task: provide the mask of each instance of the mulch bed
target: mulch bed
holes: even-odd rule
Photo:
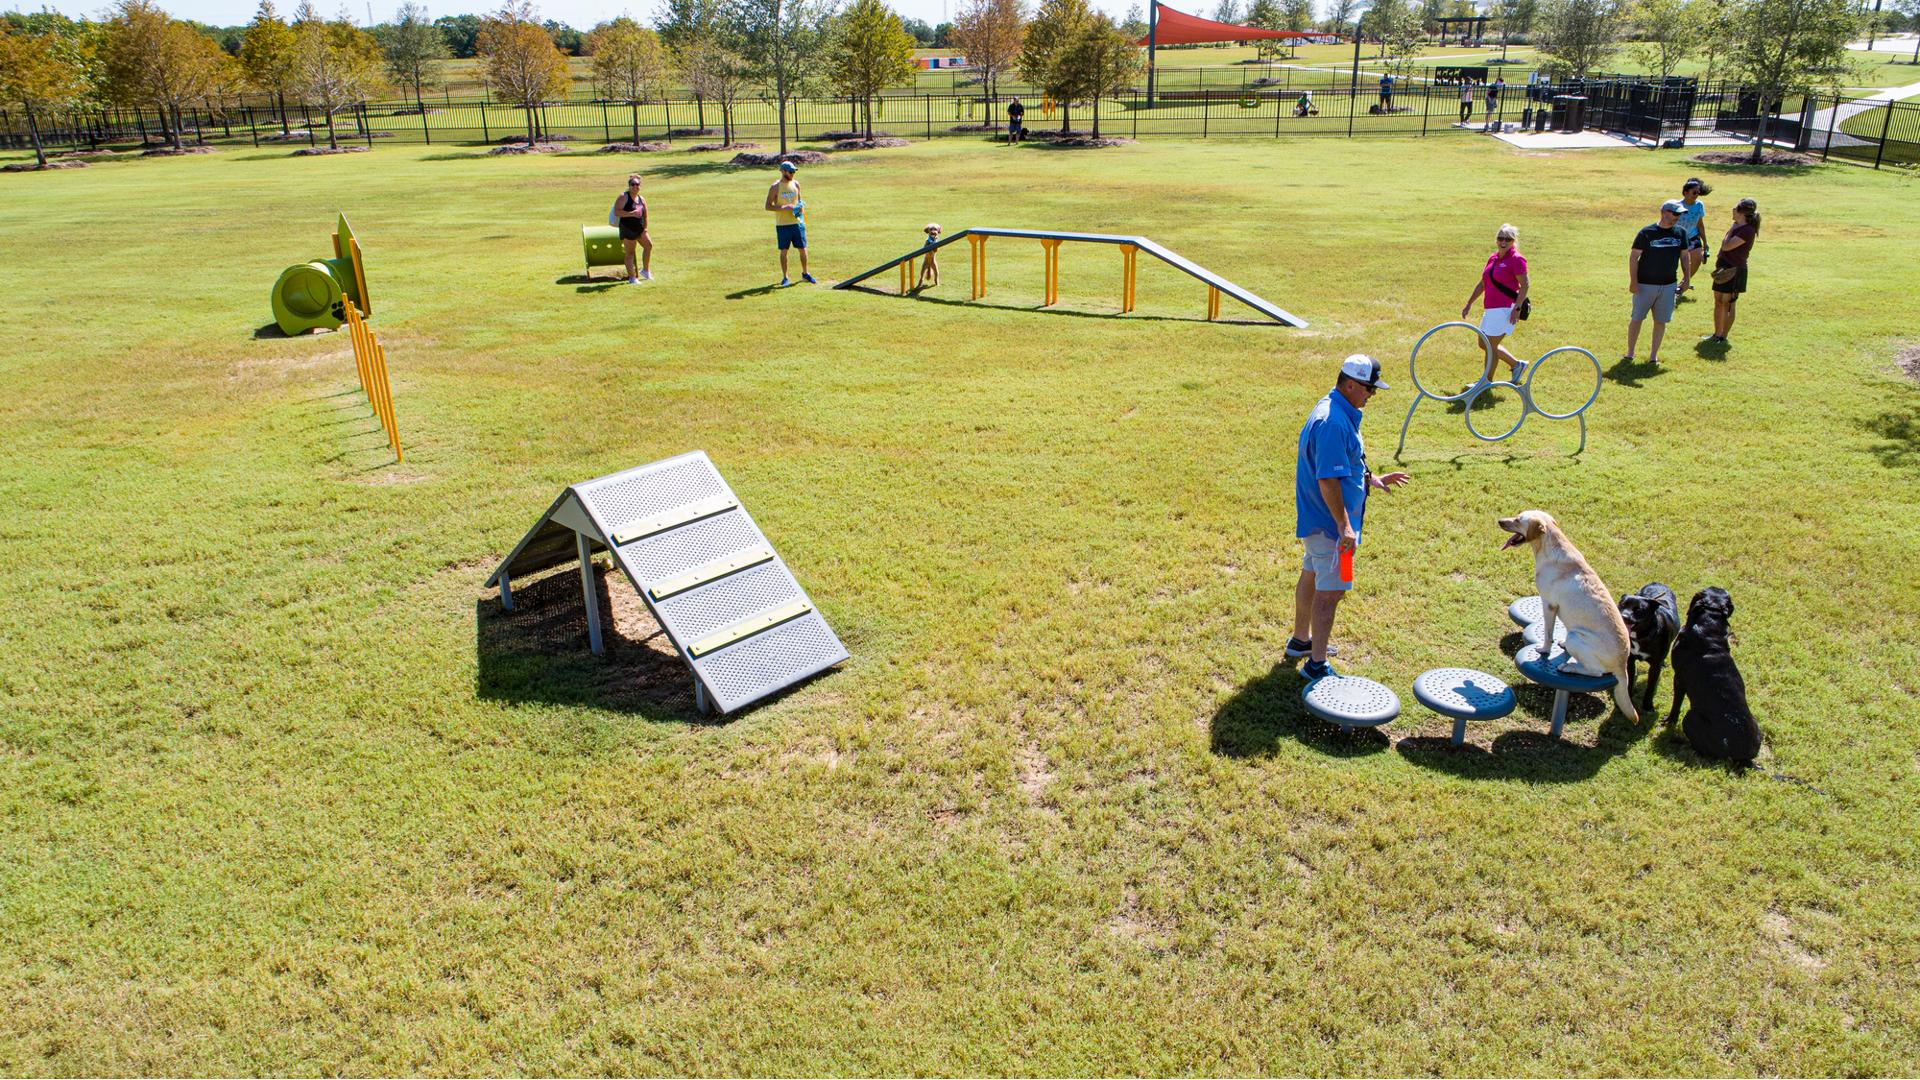
[[[598,153],[644,153],[663,152],[670,149],[667,144],[659,142],[618,142],[604,145],[597,150]]]
[[[363,146],[341,146],[339,147],[312,147],[302,148],[291,152],[290,156],[321,156],[352,153],[368,153],[370,148]]]
[[[817,136],[819,141],[837,142],[853,140],[863,140],[867,137],[863,131],[826,131]],[[873,133],[875,139],[894,137],[894,133],[883,131],[877,131]]]
[[[811,150],[796,150],[783,153],[738,153],[728,163],[735,166],[771,166],[783,161],[789,161],[799,164],[823,164],[829,160],[827,153]]]
[[[10,163],[0,168],[3,172],[22,172],[85,168],[88,164],[85,160],[70,159],[50,159],[43,165],[33,162]]]
[[[1898,370],[1906,377],[1916,383],[1920,383],[1920,344],[1911,344],[1904,347],[1896,354],[1895,363]]]
[[[1789,151],[1769,149],[1763,152],[1761,160],[1757,164],[1763,166],[1790,167],[1803,167],[1821,164],[1817,158]],[[1732,151],[1710,151],[1695,155],[1693,160],[1705,163],[1728,165],[1750,165],[1751,150],[1736,150]]]
[[[312,137],[311,131],[303,129],[294,129],[284,133],[275,133],[261,136],[261,141],[266,143],[301,142],[308,142]]]
[[[572,141],[574,137],[570,134],[564,133],[556,133],[541,136],[537,142],[546,143]],[[499,138],[494,142],[504,145],[517,143],[524,144],[528,141],[525,135],[514,135]]]
[[[107,148],[100,149],[67,151],[49,154],[49,159],[60,160],[77,160],[81,161],[104,160],[120,157],[120,152]]]
[[[834,143],[832,150],[837,151],[853,151],[886,148],[904,147],[910,145],[908,140],[895,137],[876,138],[872,141],[861,138],[842,139]]]
[[[210,146],[188,146],[177,149],[169,147],[150,149],[143,151],[141,156],[145,157],[166,156],[180,156],[190,154],[218,153],[218,148]]]
[[[732,150],[756,150],[760,148],[760,144],[752,142],[734,142],[732,143],[704,143],[691,146],[687,148],[688,152],[708,152]]]
[[[506,155],[556,153],[565,153],[570,149],[565,146],[548,143],[537,143],[530,146],[522,141],[511,144],[498,146],[489,150],[488,154],[493,156]]]
[[[999,132],[1004,130],[1001,125],[980,123],[978,124],[963,124],[951,126],[948,130],[952,132],[965,133],[990,132]]]
[[[1133,144],[1135,140],[1111,136],[1094,137],[1090,131],[1076,129],[1065,133],[1056,130],[1041,132],[1029,131],[1029,138],[1036,139],[1051,146],[1063,148],[1099,148],[1114,147]]]
[[[669,138],[685,138],[718,134],[718,129],[706,128],[693,129],[684,128],[680,129],[670,129]]]

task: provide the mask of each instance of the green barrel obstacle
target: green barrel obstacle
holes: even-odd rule
[[[583,244],[587,274],[590,278],[594,268],[604,266],[625,266],[625,253],[618,226],[587,225],[582,227]]]
[[[345,319],[344,303],[353,302],[363,316],[371,314],[362,253],[345,216],[341,214],[333,238],[335,258],[317,260],[288,267],[275,282],[271,294],[271,304],[276,324],[283,333],[291,336],[315,329],[337,329]]]

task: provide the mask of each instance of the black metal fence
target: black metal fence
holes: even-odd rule
[[[1490,103],[1486,87],[1436,84],[1405,85],[1383,95],[1374,83],[1315,89],[1248,85],[1166,88],[1149,101],[1139,89],[1097,103],[1100,133],[1131,138],[1284,138],[1292,136],[1421,136],[1488,128],[1579,129],[1609,133],[1647,145],[1680,145],[1698,134],[1717,132],[1753,139],[1765,118],[1766,140],[1773,145],[1870,165],[1920,163],[1920,105],[1819,96],[1769,102],[1735,84],[1607,77],[1504,87]],[[757,97],[724,110],[713,102],[683,99],[636,104],[579,100],[551,103],[532,110],[479,98],[442,97],[438,102],[363,102],[333,116],[334,133],[341,142],[482,145],[522,139],[530,127],[544,139],[592,143],[638,140],[680,146],[719,141],[723,117],[730,113],[734,141],[778,143],[782,121],[774,103]],[[183,110],[182,137],[191,142],[320,145],[328,140],[327,116],[310,106],[243,99]],[[975,94],[926,94],[880,98],[874,103],[875,133],[919,139],[993,133],[1005,125],[1004,103]],[[170,124],[152,110],[107,109],[40,115],[37,122],[42,143],[57,150],[136,146],[167,141]],[[789,102],[784,125],[789,142],[817,142],[862,129],[862,109],[849,99],[810,98]],[[1027,97],[1026,125],[1033,131],[1093,129],[1094,108]],[[16,149],[30,145],[24,116],[0,109],[0,143]]]

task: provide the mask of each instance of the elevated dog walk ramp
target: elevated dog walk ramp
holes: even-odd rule
[[[1043,247],[1046,270],[1044,307],[1057,303],[1059,245],[1067,242],[1106,244],[1122,249],[1124,278],[1121,309],[1123,313],[1133,311],[1135,254],[1141,250],[1208,286],[1208,320],[1218,319],[1220,296],[1228,296],[1280,324],[1298,328],[1308,327],[1307,321],[1145,237],[1109,234],[991,228],[967,228],[908,252],[834,285],[835,289],[847,289],[896,267],[903,268],[901,287],[905,293],[914,260],[966,237],[970,243],[972,266],[972,287],[969,299],[978,299],[986,293],[985,279],[987,239],[997,237],[1038,241]]]
[[[695,676],[696,705],[703,711],[729,713],[808,678],[848,658],[847,651],[704,452],[696,451],[567,487],[484,584],[499,587],[503,607],[513,611],[512,580],[576,561],[580,564],[591,650],[602,654],[601,616],[590,560],[606,549]]]

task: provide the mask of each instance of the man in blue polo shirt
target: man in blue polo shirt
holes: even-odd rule
[[[1305,544],[1303,569],[1296,586],[1295,625],[1285,650],[1288,657],[1310,656],[1301,673],[1311,681],[1334,674],[1327,657],[1336,607],[1353,583],[1341,579],[1340,554],[1357,549],[1369,488],[1389,491],[1411,479],[1402,471],[1375,477],[1368,468],[1359,429],[1364,407],[1377,391],[1388,388],[1379,381],[1380,363],[1357,353],[1344,360],[1334,389],[1318,402],[1299,435],[1296,468],[1296,534]]]

